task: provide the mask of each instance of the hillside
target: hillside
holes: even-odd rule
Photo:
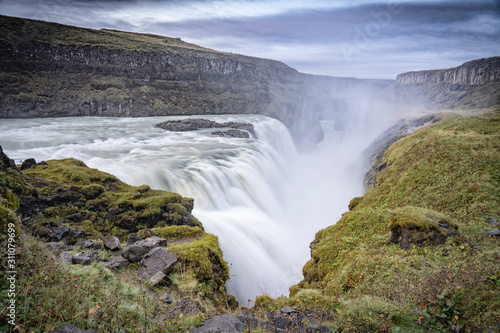
[[[0,16],[0,118],[75,116],[141,116],[250,113],[267,115],[280,120],[289,128],[299,146],[313,146],[323,137],[318,121],[321,116],[317,111],[331,104],[332,92],[338,93],[361,86],[371,86],[371,80],[324,78],[301,74],[294,69],[278,61],[220,52],[184,42],[179,39],[147,34],[132,33],[109,30],[93,30],[39,21]],[[389,82],[373,81],[375,89],[386,87]]]
[[[500,269],[500,249],[498,245],[498,221],[500,214],[500,109],[490,112],[462,116],[451,114],[439,115],[440,121],[419,130],[393,144],[383,155],[382,165],[373,165],[381,171],[376,185],[363,196],[352,200],[349,209],[336,224],[318,232],[311,246],[311,260],[303,267],[304,281],[291,288],[291,298],[266,303],[267,307],[289,304],[307,306],[321,304],[337,313],[333,325],[342,331],[365,332],[385,331],[398,332],[493,332],[498,330],[500,307],[499,275]]]
[[[487,108],[500,104],[500,57],[493,57],[468,62],[454,68],[411,72],[399,74],[396,78],[396,82],[382,92],[382,96],[392,100],[396,103],[427,109],[453,109],[462,110],[478,108]]]

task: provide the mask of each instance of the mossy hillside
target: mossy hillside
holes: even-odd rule
[[[150,189],[148,185],[136,186],[131,186],[122,182],[112,175],[87,167],[83,162],[73,159],[48,161],[46,165],[41,165],[22,171],[27,183],[36,189],[36,196],[32,195],[22,197],[20,210],[28,228],[41,236],[48,225],[55,224],[68,226],[75,230],[79,229],[84,232],[86,236],[97,238],[108,233],[124,237],[130,232],[134,232],[143,227],[151,228],[160,223],[164,225],[179,225],[202,226],[190,213],[193,207],[193,200],[170,192]]]
[[[114,49],[122,49],[150,51],[164,50],[166,47],[193,50],[215,51],[192,44],[181,41],[180,38],[172,38],[150,34],[142,34],[103,29],[99,30],[82,28],[54,23],[10,17],[6,16],[0,16],[0,40],[7,41],[15,39],[25,42],[35,41],[55,46],[67,45],[86,46],[93,46]]]
[[[204,233],[202,226],[168,226],[166,219],[160,222],[161,227],[153,229],[160,235],[168,236],[171,251],[177,253],[179,260],[169,277],[172,284],[154,288],[148,283],[141,283],[137,276],[138,263],[112,272],[96,262],[92,266],[64,265],[44,246],[40,240],[20,231],[21,219],[14,210],[21,212],[28,201],[40,210],[31,220],[22,215],[25,222],[46,222],[49,227],[61,221],[73,221],[72,227],[86,226],[96,233],[103,229],[90,219],[79,223],[74,221],[73,214],[91,214],[78,202],[93,198],[101,199],[109,194],[110,208],[135,202],[130,194],[139,195],[139,199],[152,198],[153,202],[165,202],[164,197],[171,198],[181,197],[172,193],[151,190],[147,185],[135,187],[123,183],[111,175],[88,168],[80,161],[70,159],[59,161],[49,161],[47,166],[39,165],[22,173],[12,168],[0,168],[0,214],[2,230],[2,245],[7,234],[3,227],[12,222],[16,227],[18,283],[18,320],[24,329],[35,332],[52,331],[63,323],[68,322],[84,329],[89,328],[100,332],[117,331],[121,329],[155,332],[185,332],[202,324],[204,318],[223,312],[227,312],[237,305],[234,299],[226,293],[225,283],[229,276],[227,264],[223,259],[217,237]],[[187,297],[200,303],[202,314],[191,315],[173,312],[179,300]],[[192,209],[192,199],[186,199],[183,206],[175,202],[171,214],[182,214]],[[159,297],[165,293],[170,293],[174,302],[169,307]],[[75,255],[85,250],[79,241],[68,253]],[[47,201],[47,197],[58,204],[52,207],[43,206],[35,200]],[[97,250],[99,258],[109,258],[111,253],[105,250]],[[2,304],[9,297],[2,286],[0,296]],[[0,322],[6,322],[5,312],[0,314]],[[48,216],[56,211],[59,215],[57,219]],[[120,200],[120,204],[111,205],[113,199]],[[3,254],[1,265],[5,266],[4,259],[8,257]],[[145,203],[141,202],[134,207],[142,207]],[[130,231],[122,230],[125,235]]]
[[[344,214],[336,224],[318,232],[313,243],[312,258],[303,268],[305,279],[298,285],[291,288],[291,303],[305,290],[318,290],[324,298],[331,298],[331,306],[337,309],[338,316],[335,325],[344,330],[362,330],[375,331],[384,330],[416,332],[427,330],[453,331],[461,327],[463,331],[476,332],[494,330],[500,314],[500,293],[496,284],[500,270],[498,240],[487,234],[492,228],[487,221],[500,216],[500,110],[467,116],[448,115],[440,122],[422,129],[397,142],[384,154],[383,161],[388,166],[382,173],[376,186],[351,205],[353,210]],[[437,246],[413,246],[404,251],[399,245],[386,245],[393,227],[417,227],[428,231],[441,221],[458,228],[461,235],[447,238],[445,244]]]

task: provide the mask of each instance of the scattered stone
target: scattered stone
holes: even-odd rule
[[[149,280],[150,283],[154,286],[170,285],[173,283],[172,282],[168,276],[161,271],[158,271],[157,273],[152,276]]]
[[[449,225],[446,223],[438,223],[438,226],[445,228],[449,228]]]
[[[447,249],[443,249],[442,252],[442,256],[448,256],[449,253]]]
[[[140,262],[145,255],[149,252],[143,247],[137,244],[133,244],[133,245],[126,246],[122,252],[122,256],[127,259],[131,262]]]
[[[177,261],[177,255],[173,253],[162,247],[157,247],[148,252],[141,261],[141,266],[138,272],[138,275],[141,280],[148,280],[152,277],[158,272],[161,272],[167,276],[170,272],[173,266]]]
[[[130,233],[127,239],[127,245],[131,245],[139,241],[143,240],[141,236],[140,236],[136,233]]]
[[[496,226],[499,224],[496,218],[491,218],[489,222],[491,226],[495,227]]]
[[[96,331],[92,330],[83,330],[79,328],[68,323],[62,324],[59,328],[54,331],[51,332],[53,333],[96,333]]]
[[[99,241],[94,241],[90,239],[86,239],[88,240],[85,240],[83,247],[87,249],[102,249],[102,243],[98,242]]]
[[[194,118],[188,118],[188,119],[165,121],[154,126],[157,128],[161,128],[168,131],[175,131],[179,132],[213,128],[227,128],[245,131],[250,133],[255,136],[255,132],[253,124],[247,123],[230,122],[220,123],[206,119]]]
[[[121,246],[121,244],[118,238],[114,236],[105,236],[104,238],[103,236],[103,240],[105,248],[110,249],[108,250],[114,251],[119,250]]]
[[[69,236],[72,230],[71,228],[67,227],[57,227],[52,230],[52,236],[51,238],[52,242],[58,242],[65,238]]]
[[[36,164],[38,167],[39,165],[42,166],[48,165],[49,164],[45,161],[43,161]]]
[[[145,248],[148,252],[154,248],[159,247],[166,247],[167,245],[167,240],[156,236],[152,236],[138,242],[136,244],[141,246]]]
[[[500,230],[497,228],[494,229],[487,233],[492,236],[498,236],[496,237],[500,236]]]
[[[125,267],[129,265],[129,261],[121,256],[113,256],[111,259],[111,260],[108,265],[105,265],[110,268],[117,269]]]
[[[62,263],[64,264],[69,265],[73,264],[73,257],[68,253],[64,252],[62,253],[61,253],[59,257]]]
[[[206,320],[202,326],[190,331],[192,333],[218,333],[222,332],[227,333],[234,333],[241,332],[245,329],[246,325],[236,318],[230,315],[226,314],[224,315],[214,316]]]
[[[296,312],[296,311],[293,307],[287,306],[285,306],[280,309],[281,314],[282,313],[284,313],[288,314]]]
[[[228,129],[230,130],[220,131],[215,131],[211,132],[212,135],[217,136],[223,137],[238,138],[250,138],[250,136],[249,132],[244,131],[235,129]]]
[[[77,257],[72,257],[72,264],[77,264],[87,266],[85,265],[90,265],[92,262],[92,258],[87,256],[75,256]]]
[[[27,159],[22,162],[21,169],[22,170],[28,169],[36,165],[36,162],[34,158],[30,158],[28,159]]]
[[[63,242],[48,242],[44,244],[47,247],[57,256],[66,248],[66,244]]]
[[[171,294],[167,293],[163,295],[162,298],[165,302],[166,302],[166,301],[171,299]]]

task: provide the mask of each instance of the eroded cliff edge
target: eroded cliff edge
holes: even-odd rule
[[[249,113],[266,115],[278,119],[288,127],[299,146],[310,146],[322,139],[322,132],[319,124],[320,110],[329,109],[333,104],[330,91],[344,91],[360,85],[366,85],[365,80],[319,77],[302,74],[281,62],[216,51],[184,42],[179,39],[154,35],[131,33],[109,30],[93,30],[40,21],[0,16],[0,118],[79,116],[139,116],[225,114]],[[389,82],[373,80],[373,84],[378,90],[386,87]]]

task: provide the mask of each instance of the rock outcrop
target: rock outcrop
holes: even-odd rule
[[[367,84],[367,80],[322,77],[302,74],[282,62],[216,51],[184,42],[179,39],[146,34],[129,33],[109,30],[92,30],[32,20],[0,16],[0,31],[7,31],[0,38],[0,118],[79,116],[125,116],[129,117],[171,115],[238,114],[260,114],[276,118],[287,126],[298,145],[304,147],[311,146],[323,138],[319,121],[322,111],[336,109],[333,93],[337,96],[345,95],[345,90]],[[390,82],[374,81],[368,85],[380,90]]]
[[[240,132],[245,131],[255,136],[255,132],[253,124],[248,123],[232,122],[227,122],[221,123],[213,121],[207,119],[189,118],[190,119],[174,120],[166,121],[155,125],[156,128],[160,128],[169,131],[175,131],[179,132],[199,130],[199,129],[222,128],[229,128]]]
[[[469,109],[494,107],[500,104],[500,57],[493,57],[468,62],[455,68],[404,73],[397,76],[396,82],[388,87],[380,94],[381,98],[394,103],[402,105],[406,108],[443,109],[458,109],[465,110]]]
[[[436,70],[432,70],[416,71],[399,74],[396,79],[396,83],[403,84],[437,83],[473,85],[484,84],[500,80],[500,57],[494,57],[490,58],[485,58],[478,60],[470,61],[462,65],[455,68]]]

